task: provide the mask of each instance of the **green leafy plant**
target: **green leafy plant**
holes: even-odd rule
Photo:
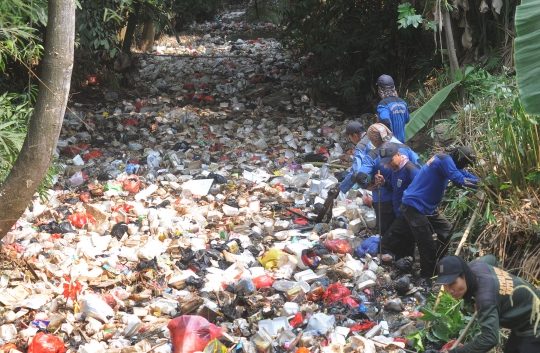
[[[416,15],[416,10],[412,7],[410,3],[406,2],[398,6],[398,29],[406,28],[412,26],[416,28],[423,23],[423,19],[421,15]]]
[[[520,90],[522,103],[528,114],[533,114],[540,115],[540,84],[537,79],[540,69],[538,65],[538,57],[540,53],[540,36],[538,32],[538,17],[540,14],[539,0],[523,0],[516,10],[515,21],[516,34],[515,45],[515,54],[514,54],[518,85]]]
[[[431,325],[423,329],[408,335],[407,338],[415,341],[415,348],[421,351],[425,350],[424,345],[425,341],[438,342],[447,342],[458,337],[463,331],[465,327],[470,320],[473,312],[472,306],[468,305],[462,300],[454,300],[448,293],[444,292],[440,298],[440,302],[436,309],[433,309],[436,297],[432,295],[428,300],[427,306],[421,309],[424,314],[419,320],[431,322]],[[466,335],[465,341],[470,341],[480,334],[480,326],[476,321],[469,330]]]

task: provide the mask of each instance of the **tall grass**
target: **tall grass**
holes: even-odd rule
[[[533,260],[540,263],[540,213],[537,208],[540,203],[537,191],[540,184],[540,142],[537,117],[527,115],[522,106],[515,80],[505,76],[497,77],[489,76],[490,85],[484,85],[482,93],[471,97],[472,103],[462,107],[457,107],[457,112],[448,123],[449,129],[459,144],[470,145],[476,151],[478,162],[475,167],[474,173],[483,179],[483,187],[487,197],[482,218],[477,225],[475,232],[477,245],[484,246],[488,253],[493,253],[503,259],[507,268],[512,269],[530,279],[537,279],[540,274],[540,264],[534,266],[527,262]]]

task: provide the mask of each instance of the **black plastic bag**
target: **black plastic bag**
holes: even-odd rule
[[[196,278],[193,276],[189,276],[191,277],[186,278],[185,283],[186,285],[195,287],[195,288],[199,289],[203,288],[205,284],[205,280],[202,278]]]
[[[74,228],[72,226],[70,222],[63,222],[59,224],[56,222],[51,222],[51,233],[56,234],[63,234],[67,233],[76,232]]]
[[[122,222],[121,222],[114,225],[111,231],[111,235],[117,238],[117,239],[121,239],[126,232],[128,231],[128,227],[126,223]]]
[[[304,159],[305,162],[327,162],[327,157],[323,155],[315,153],[312,153],[305,156]]]

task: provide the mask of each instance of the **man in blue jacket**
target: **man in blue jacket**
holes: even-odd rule
[[[461,187],[476,187],[479,179],[463,169],[475,161],[474,151],[469,147],[459,147],[445,153],[437,153],[422,167],[419,173],[404,193],[400,209],[403,213],[413,233],[420,255],[421,276],[427,280],[435,274],[435,266],[437,262],[447,250],[447,246],[451,236],[453,225],[435,210],[441,201],[449,181]]]
[[[345,194],[350,190],[355,183],[355,177],[359,169],[362,165],[362,160],[364,155],[364,151],[369,141],[364,128],[362,124],[358,122],[352,122],[347,125],[343,135],[346,135],[352,143],[356,144],[353,159],[353,164],[349,172],[343,181],[340,183],[339,188],[342,193]]]
[[[380,200],[379,197],[379,189],[375,189],[375,177],[379,172],[387,180],[391,180],[392,171],[379,164],[381,156],[379,147],[386,142],[398,143],[399,151],[415,164],[419,165],[419,156],[407,146],[403,144],[398,140],[394,138],[392,132],[382,124],[378,123],[370,126],[367,133],[370,141],[364,152],[364,156],[362,165],[358,170],[356,177],[356,183],[361,187],[373,191],[373,206],[376,212],[377,217],[380,217],[380,225],[379,234],[384,235],[396,218],[392,201],[392,186],[389,182],[386,186],[380,186]]]
[[[405,126],[410,120],[407,103],[402,99],[398,97],[395,89],[394,82],[391,76],[387,75],[381,75],[378,79],[377,83],[378,89],[378,93],[381,99],[377,107],[377,111],[379,118],[379,122],[390,126],[391,131],[398,140],[403,143],[405,142]]]
[[[390,254],[394,256],[396,260],[409,256],[414,257],[415,241],[411,230],[403,214],[399,209],[401,205],[404,192],[419,173],[420,167],[408,159],[406,154],[399,152],[399,144],[391,143],[385,143],[379,147],[381,156],[379,164],[392,171],[390,180],[384,179],[383,174],[375,176],[376,184],[383,187],[390,183],[393,189],[392,198],[393,207],[396,217],[389,229],[384,234],[381,241],[382,251],[385,254]]]

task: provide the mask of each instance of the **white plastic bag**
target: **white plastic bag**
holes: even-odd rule
[[[112,308],[104,301],[100,297],[93,295],[89,294],[82,298],[81,303],[81,312],[88,317],[92,317],[97,319],[103,322],[106,322],[110,319],[106,318],[114,316],[114,312]]]

